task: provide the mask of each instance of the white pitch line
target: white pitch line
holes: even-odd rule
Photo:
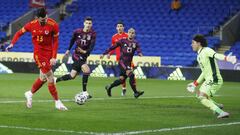
[[[168,128],[164,128],[152,130],[148,130],[134,131],[127,132],[111,133],[100,133],[94,132],[78,131],[70,130],[54,129],[38,128],[22,127],[18,126],[14,126],[0,125],[0,128],[11,129],[18,129],[34,131],[50,132],[63,133],[83,134],[92,135],[131,135],[138,134],[151,133],[166,132],[182,130],[193,129],[203,128],[218,127],[228,126],[235,125],[240,125],[240,122],[232,122],[230,123],[212,124],[204,125],[186,126],[182,127],[178,127],[172,128],[173,127]]]
[[[140,99],[161,99],[176,98],[195,98],[195,96],[155,96],[153,97],[140,97]],[[96,101],[101,100],[121,100],[130,99],[134,99],[134,97],[124,97],[114,98],[110,97],[112,98],[93,98],[89,100],[98,100]],[[24,103],[27,101],[25,100],[4,100],[6,101],[2,100],[2,102],[0,99],[0,104],[4,104],[19,103]],[[33,100],[33,102],[45,103],[46,102],[53,102],[53,100]],[[72,102],[75,100],[73,99],[62,99],[62,101],[67,102]],[[217,95],[214,97],[218,97],[221,95]]]
[[[192,98],[196,96],[155,96],[153,97],[139,97],[142,99],[161,99],[176,98]],[[134,97],[124,97],[114,98],[110,97],[112,98],[93,98],[89,100],[121,100],[130,99],[134,99]],[[27,101],[25,100],[4,100],[6,101],[2,100],[4,101],[0,101],[0,104],[4,104],[19,103],[24,103]],[[53,100],[33,100],[33,102],[38,102],[42,103],[47,102],[53,102]],[[71,102],[75,100],[71,99],[62,99],[62,101],[67,102]]]
[[[170,128],[166,128],[151,130],[135,131],[127,132],[119,133],[115,133],[112,135],[118,135],[122,134],[127,135],[142,134],[147,133],[165,132],[172,131],[182,130],[191,129],[203,128],[216,127],[228,126],[235,125],[240,125],[240,122],[233,122],[229,123],[216,124],[202,125],[190,126],[180,127]]]

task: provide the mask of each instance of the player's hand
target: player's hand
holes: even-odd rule
[[[226,56],[226,61],[231,62],[233,64],[234,64],[238,61],[237,60],[236,56],[233,56],[230,55]]]
[[[56,64],[56,59],[55,58],[51,58],[50,61],[50,65],[52,66]]]
[[[191,84],[190,82],[187,86],[187,90],[192,93],[196,92],[195,91],[195,89],[197,86],[193,81]]]
[[[141,57],[144,55],[141,53],[137,54]]]
[[[5,51],[8,52],[12,47],[13,49],[13,44],[11,44],[7,47],[6,47]]]
[[[112,55],[108,54],[107,57],[107,59],[110,59],[110,56]]]
[[[101,56],[100,54],[100,59],[103,59],[104,57],[103,53]]]
[[[67,50],[65,53],[65,55],[69,55],[70,54],[70,50]]]

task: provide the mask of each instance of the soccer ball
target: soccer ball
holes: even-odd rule
[[[75,97],[75,102],[80,105],[82,105],[86,102],[87,98],[87,96],[82,93],[78,93],[80,94],[76,94]]]

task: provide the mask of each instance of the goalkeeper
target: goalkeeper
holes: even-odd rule
[[[192,46],[191,44],[193,51],[194,51],[198,53],[197,60],[201,69],[202,73],[201,74],[196,81],[192,82],[193,83],[188,84],[187,89],[189,92],[194,93],[197,86],[202,83],[201,87],[200,87],[199,91],[196,91],[197,96],[201,103],[202,104],[213,111],[214,113],[218,114],[217,118],[224,118],[229,117],[229,113],[222,110],[224,105],[220,104],[219,104],[212,100],[213,95],[220,89],[223,83],[223,80],[218,67],[216,59],[219,60],[224,60],[233,64],[235,64],[237,60],[235,56],[229,56],[231,55],[225,56],[226,55],[216,53],[215,51],[208,47],[207,46],[207,42],[203,35],[197,35],[193,38],[192,42]]]

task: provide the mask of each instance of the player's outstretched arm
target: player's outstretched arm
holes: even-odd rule
[[[23,28],[18,31],[17,31],[12,40],[10,45],[7,47],[6,47],[5,51],[7,51],[7,52],[12,48],[13,48],[14,45],[18,40],[26,31],[24,27]]]
[[[13,44],[11,44],[5,48],[6,53],[7,52],[12,48],[13,48]]]
[[[115,49],[121,45],[120,41],[119,43],[118,41],[117,43],[109,48],[101,55],[103,59],[104,55],[105,55],[109,53],[111,51]],[[101,57],[100,56],[100,58],[101,58]]]
[[[225,56],[225,60],[232,63],[233,64],[234,64],[238,61],[237,60],[236,56],[231,56],[231,52],[229,55]]]
[[[230,54],[226,56],[222,54],[216,53],[212,56],[215,56],[213,57],[219,60],[224,60],[228,62],[232,62],[230,63],[235,64],[237,60],[236,56],[232,56],[230,52]]]

